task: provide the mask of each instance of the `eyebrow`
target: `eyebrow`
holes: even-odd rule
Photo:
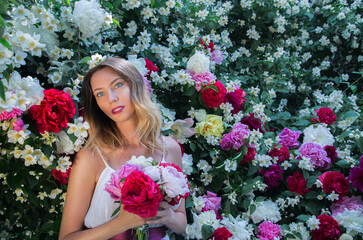
[[[113,83],[121,79],[122,80],[124,80],[120,77],[119,77],[115,79],[109,84],[112,85],[113,85]],[[93,93],[98,90],[102,90],[102,88],[97,88],[92,91]]]

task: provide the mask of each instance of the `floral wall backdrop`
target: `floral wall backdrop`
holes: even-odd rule
[[[63,204],[66,198],[66,186],[74,155],[83,145],[87,138],[88,123],[83,121],[80,88],[85,72],[108,56],[128,58],[144,76],[150,93],[163,115],[163,134],[174,136],[183,149],[183,170],[188,176],[192,193],[187,200],[188,225],[184,235],[170,235],[174,239],[344,239],[363,239],[363,204],[362,61],[362,0],[234,0],[228,1],[206,0],[160,0],[74,1],[66,0],[30,1],[2,0],[0,6],[0,147],[0,237],[6,239],[57,239]]]

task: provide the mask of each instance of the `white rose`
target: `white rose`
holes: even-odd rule
[[[209,71],[209,66],[210,62],[209,58],[199,51],[195,51],[197,52],[191,57],[187,63],[187,70],[191,70],[198,74],[199,73],[204,73]]]
[[[304,130],[304,136],[303,143],[310,142],[316,143],[322,146],[323,147],[327,145],[333,145],[334,141],[335,141],[333,136],[330,132],[328,128],[324,126],[319,124],[315,124],[310,126]]]
[[[353,237],[350,235],[345,233],[343,234],[339,237],[339,240],[353,240]]]

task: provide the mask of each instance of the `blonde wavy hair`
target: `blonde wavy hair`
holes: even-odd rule
[[[88,71],[84,78],[82,89],[82,102],[84,119],[90,124],[89,135],[86,147],[92,147],[97,146],[101,148],[114,150],[118,148],[124,148],[127,142],[125,138],[119,130],[114,121],[109,118],[99,107],[93,94],[91,86],[91,79],[94,73],[105,68],[109,68],[116,72],[128,85],[130,89],[131,100],[134,105],[137,118],[137,125],[136,134],[142,146],[146,148],[148,155],[151,155],[157,149],[162,151],[162,147],[157,140],[160,136],[161,132],[161,115],[159,110],[150,98],[147,92],[143,78],[137,69],[129,62],[121,58],[108,58]]]

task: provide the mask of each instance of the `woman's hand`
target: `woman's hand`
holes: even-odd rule
[[[162,224],[167,225],[171,220],[175,214],[175,212],[171,209],[169,204],[165,201],[164,201],[160,203],[156,216],[156,217],[151,219],[146,222],[148,224]]]
[[[135,228],[136,228],[143,225],[147,223],[147,221],[153,219],[151,218],[143,218],[135,214],[125,211],[122,204],[118,216],[116,217],[121,224],[120,225],[126,225],[128,229]]]

